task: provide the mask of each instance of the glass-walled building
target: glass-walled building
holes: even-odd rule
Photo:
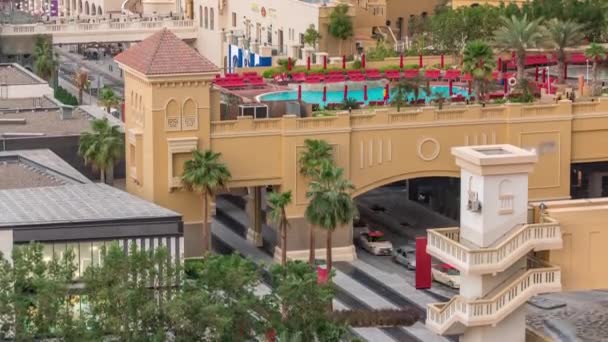
[[[0,252],[9,257],[14,246],[35,242],[43,244],[44,259],[51,260],[54,254],[59,257],[69,249],[74,251],[77,271],[76,278],[82,276],[87,267],[102,262],[102,249],[116,243],[126,251],[134,245],[141,250],[150,250],[163,246],[176,261],[183,259],[183,223],[181,215],[108,185],[93,183],[49,150],[0,151],[0,218]]]

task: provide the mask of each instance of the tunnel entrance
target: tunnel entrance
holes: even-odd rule
[[[572,199],[608,197],[608,162],[594,162],[590,163],[579,163],[571,165],[571,195]]]

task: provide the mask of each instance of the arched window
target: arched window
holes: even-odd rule
[[[214,8],[210,8],[210,29],[213,30],[214,30]]]
[[[198,129],[198,117],[197,106],[195,102],[191,99],[187,99],[184,103],[182,110],[182,127],[181,125],[182,130],[194,130]]]
[[[103,14],[101,6],[98,6],[98,13],[96,13],[100,16]]]
[[[172,98],[167,104],[165,110],[165,127],[167,131],[177,131],[181,130],[181,111],[179,106],[177,102]]]
[[[96,6],[93,4],[92,3],[91,10],[91,15],[95,16],[97,11]]]
[[[207,30],[208,27],[208,7],[205,7],[204,12],[204,25]]]
[[[85,6],[84,10],[86,15],[89,15],[90,13],[89,9],[89,5],[88,1],[85,2]]]
[[[203,28],[203,8],[202,6],[203,5],[199,6],[199,27]]]
[[[512,182],[507,179],[503,179],[499,184],[499,214],[504,215],[513,213],[514,192],[512,188]]]

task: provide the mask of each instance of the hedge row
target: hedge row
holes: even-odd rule
[[[60,86],[57,86],[54,91],[54,97],[59,101],[64,104],[73,106],[77,106],[78,105],[78,101],[76,97]]]
[[[309,70],[304,66],[293,67],[291,71],[286,71],[285,67],[275,67],[267,69],[261,74],[265,78],[273,78],[275,75],[284,73],[288,75],[297,72],[303,72],[307,74],[325,74],[331,71],[341,71],[354,70],[361,69],[359,65],[354,65],[360,68],[352,67],[347,67],[345,70],[340,67],[329,67],[325,70],[321,67],[313,67]],[[391,65],[377,68],[381,73],[388,70],[400,70],[399,65]],[[411,69],[416,69],[419,67],[418,64],[405,64],[403,70]],[[433,66],[434,69],[440,69],[438,64],[437,67]]]

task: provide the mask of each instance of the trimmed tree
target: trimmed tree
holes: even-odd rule
[[[75,74],[73,80],[74,84],[78,91],[78,102],[81,106],[83,103],[83,92],[89,88],[90,84],[88,77],[88,73],[83,69],[79,69]]]
[[[91,122],[91,131],[83,133],[80,138],[78,154],[83,157],[86,164],[90,164],[100,171],[101,182],[113,185],[113,171],[115,163],[119,161],[124,152],[124,133],[120,132],[118,125],[111,125],[106,117],[102,119],[96,119]]]
[[[287,261],[287,234],[286,232],[289,225],[287,218],[285,208],[292,203],[292,191],[288,191],[284,192],[273,192],[268,195],[269,214],[270,218],[278,225],[280,238],[281,254],[281,264],[285,265]]]
[[[232,175],[227,167],[220,161],[221,153],[216,153],[209,150],[202,152],[198,150],[192,150],[192,158],[184,163],[184,169],[182,177],[182,184],[190,191],[195,191],[200,193],[203,201],[203,225],[202,238],[203,252],[206,253],[211,249],[210,228],[208,221],[209,211],[208,205],[209,197],[214,197],[217,191],[225,188]]]
[[[316,50],[317,48],[317,44],[322,37],[318,31],[316,29],[314,24],[310,24],[310,25],[307,29],[304,34],[304,42]]]
[[[309,179],[309,180],[313,180],[317,178],[320,172],[322,165],[328,160],[333,160],[332,147],[328,142],[321,140],[306,139],[304,142],[305,144],[305,151],[300,154],[299,159],[300,174]],[[315,260],[315,244],[314,227],[311,223],[309,231],[309,263],[314,266]]]
[[[492,75],[494,57],[492,49],[488,44],[482,41],[478,40],[467,43],[463,51],[463,71],[470,73],[474,81],[474,91],[477,102],[481,102],[483,97],[482,90],[481,90],[484,83],[490,79]]]
[[[306,207],[305,215],[308,221],[326,231],[326,261],[328,274],[332,268],[332,240],[333,232],[339,227],[351,223],[356,215],[357,211],[351,193],[355,188],[351,182],[343,177],[343,169],[335,166],[329,161],[325,161],[317,178],[311,182],[306,196],[310,200],[307,209]]]
[[[584,37],[584,26],[572,21],[563,21],[556,19],[552,19],[546,23],[547,37],[547,44],[549,48],[553,49],[557,57],[558,77],[558,84],[565,84],[565,65],[567,56],[566,52],[566,48],[574,47],[580,44]]]
[[[344,41],[352,37],[354,33],[353,24],[352,18],[348,14],[349,6],[346,4],[340,4],[334,8],[330,15],[329,29],[329,33],[334,37],[340,40],[339,49],[339,55],[342,55],[342,46]]]
[[[540,19],[530,20],[525,15],[519,18],[515,16],[508,17],[501,17],[502,22],[502,26],[494,32],[494,38],[496,46],[504,51],[514,51],[516,56],[517,76],[518,83],[522,83],[525,77],[525,62],[527,49],[535,48],[541,43],[544,38],[542,26],[540,24]]]
[[[598,79],[598,63],[606,59],[607,50],[603,46],[598,44],[594,42],[590,44],[590,45],[585,51],[585,56],[593,62],[592,67],[592,96],[596,96],[599,95],[598,88],[599,88]]]

